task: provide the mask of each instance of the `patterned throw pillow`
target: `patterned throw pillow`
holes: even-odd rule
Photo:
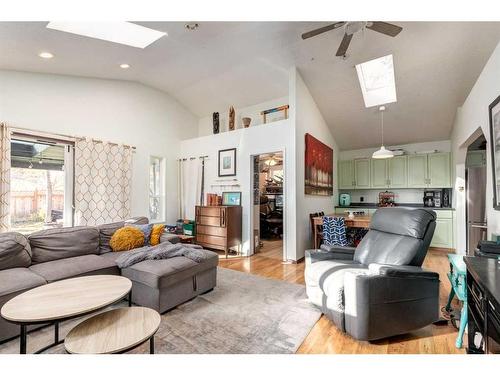
[[[144,246],[148,246],[150,245],[150,241],[151,233],[153,228],[153,224],[143,224],[145,225],[137,224],[128,224],[127,222],[126,226],[128,226],[136,228],[142,231],[144,235]]]
[[[144,246],[145,239],[144,234],[140,229],[131,226],[127,226],[117,230],[111,238],[110,242],[110,246],[113,252],[125,251]]]
[[[152,230],[151,234],[150,241],[151,246],[155,246],[159,244],[161,235],[164,233],[166,225],[164,224],[154,224]]]

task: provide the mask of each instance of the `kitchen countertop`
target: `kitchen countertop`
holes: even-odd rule
[[[378,204],[374,203],[355,202],[348,206],[344,206],[336,205],[335,208],[343,208],[347,209],[352,208],[360,208],[375,209],[379,208]],[[404,207],[425,208],[429,208],[435,210],[450,210],[454,211],[455,209],[451,207],[424,207],[423,204],[413,203],[397,203],[395,207]]]

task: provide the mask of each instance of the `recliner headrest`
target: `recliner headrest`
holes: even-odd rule
[[[435,221],[436,219],[436,213],[432,210],[428,209],[414,208],[389,207],[387,208],[381,208],[376,211],[371,220],[370,229],[400,235],[408,236],[420,239],[424,237],[430,222]]]

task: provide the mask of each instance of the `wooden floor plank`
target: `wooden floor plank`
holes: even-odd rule
[[[374,342],[360,342],[353,339],[336,328],[326,317],[322,316],[313,328],[300,347],[297,353],[334,354],[383,354],[387,353],[402,354],[416,354],[420,353],[435,354],[464,354],[466,350],[455,348],[457,330],[449,324],[444,326],[432,325],[408,334]],[[286,264],[282,262],[283,246],[281,239],[280,240],[264,241],[264,245],[256,255],[249,257],[232,256],[228,260],[221,256],[219,266],[239,271],[300,284],[305,284],[304,277],[304,261],[297,264]],[[440,305],[445,306],[450,288],[446,275],[449,268],[447,257],[447,252],[440,249],[430,249],[423,266],[440,274]]]

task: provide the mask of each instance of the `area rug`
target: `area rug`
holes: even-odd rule
[[[196,298],[162,315],[161,325],[155,337],[155,353],[160,354],[229,354],[234,353],[247,354],[295,353],[320,316],[320,311],[308,302],[303,285],[274,280],[218,267],[217,287],[212,291]],[[53,329],[49,327],[30,334],[28,338],[28,352],[48,344],[53,337]],[[0,346],[0,353],[18,353],[19,341],[16,339]],[[62,337],[80,321],[84,318],[63,323],[60,328]],[[147,353],[149,349],[148,342],[130,353]],[[64,349],[62,345],[48,351],[48,353],[65,353]]]

